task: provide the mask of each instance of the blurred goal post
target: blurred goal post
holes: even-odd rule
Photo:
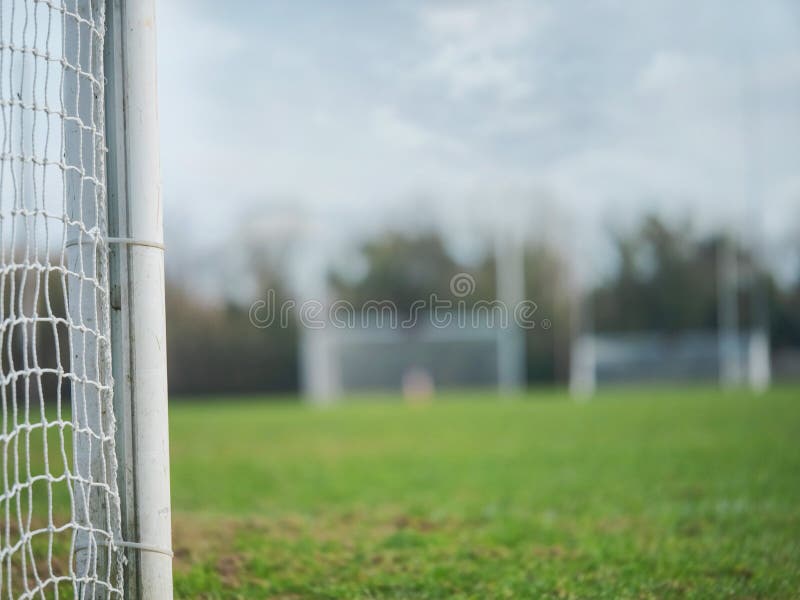
[[[156,97],[155,0],[0,0],[0,109],[3,132],[0,153],[0,318],[0,337],[2,492],[0,499],[0,598],[171,598],[172,588],[163,247]]]

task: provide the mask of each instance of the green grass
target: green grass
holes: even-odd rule
[[[555,391],[510,401],[476,395],[443,398],[427,406],[355,403],[322,411],[295,405],[223,400],[201,404],[174,402],[171,413],[173,502],[175,511],[176,591],[180,598],[768,598],[800,598],[800,389],[782,388],[762,397],[700,389],[604,393],[588,404],[574,404]]]

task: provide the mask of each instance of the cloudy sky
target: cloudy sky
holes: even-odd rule
[[[703,226],[749,222],[748,203],[757,197],[762,204],[770,240],[789,239],[800,221],[800,8],[794,0],[749,1],[597,0],[446,2],[401,0],[330,2],[321,1],[167,0],[159,3],[159,55],[163,177],[168,241],[180,251],[221,243],[245,224],[268,220],[292,206],[301,206],[340,233],[354,235],[397,220],[410,219],[424,206],[441,220],[461,226],[484,222],[488,213],[513,215],[518,222],[544,224],[556,212],[571,223],[572,231],[586,232],[655,209],[675,215],[686,213]]]

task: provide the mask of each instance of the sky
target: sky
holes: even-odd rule
[[[653,210],[676,218],[688,216],[701,228],[741,228],[762,221],[775,269],[785,268],[800,231],[800,9],[794,0],[693,2],[672,0],[524,1],[258,1],[165,0],[159,3],[159,82],[166,234],[175,260],[204,260],[242,235],[293,236],[296,220],[312,221],[313,238],[321,245],[354,241],[385,227],[433,219],[468,251],[475,232],[495,222],[565,239],[589,267],[609,225],[630,223]]]

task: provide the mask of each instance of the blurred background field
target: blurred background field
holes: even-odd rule
[[[778,387],[763,396],[701,388],[607,390],[591,403],[570,403],[561,391],[536,391],[507,401],[481,392],[445,395],[423,405],[358,400],[323,410],[282,402],[265,404],[257,398],[200,402],[173,401],[171,432],[177,595],[184,598],[538,598],[626,598],[795,597],[800,585],[800,478],[800,451],[796,443],[800,412],[797,387]]]
[[[642,3],[518,0],[421,2],[264,2],[176,0],[159,4],[159,66],[166,252],[166,302],[177,589],[181,597],[367,598],[630,597],[798,597],[799,572],[800,280],[800,40],[797,2],[653,1]],[[430,317],[433,299],[448,302],[450,317],[533,303],[533,324],[492,325],[487,311],[470,327],[437,326]],[[349,321],[341,327],[332,308],[345,305]]]
[[[254,328],[250,312],[258,302],[349,302],[360,312],[366,302],[392,302],[402,318],[417,300],[454,298],[449,282],[462,273],[475,282],[466,304],[523,298],[536,304],[536,329],[525,329],[516,386],[580,384],[585,389],[593,356],[597,383],[715,381],[731,387],[800,379],[800,119],[800,41],[797,3],[785,0],[768,3],[654,0],[643,6],[603,0],[588,7],[573,0],[556,3],[534,0],[355,3],[335,8],[323,3],[233,2],[224,13],[211,1],[174,0],[159,7],[160,115],[162,124],[170,392],[185,395],[278,392],[325,400],[357,389],[347,371],[378,373],[389,359],[327,367],[317,339],[294,310],[286,322]],[[448,381],[419,351],[404,366],[428,371],[437,389]],[[362,352],[329,351],[327,360],[345,362],[375,349]],[[347,346],[354,336],[337,330],[333,345]],[[392,375],[377,386],[398,391],[399,377]],[[462,389],[473,384],[462,372],[453,383]],[[496,351],[483,349],[483,365],[494,362]],[[414,346],[393,345],[392,359]],[[500,375],[488,373],[480,383],[487,386]],[[321,381],[338,368],[340,381]],[[211,53],[205,39],[218,40]]]

